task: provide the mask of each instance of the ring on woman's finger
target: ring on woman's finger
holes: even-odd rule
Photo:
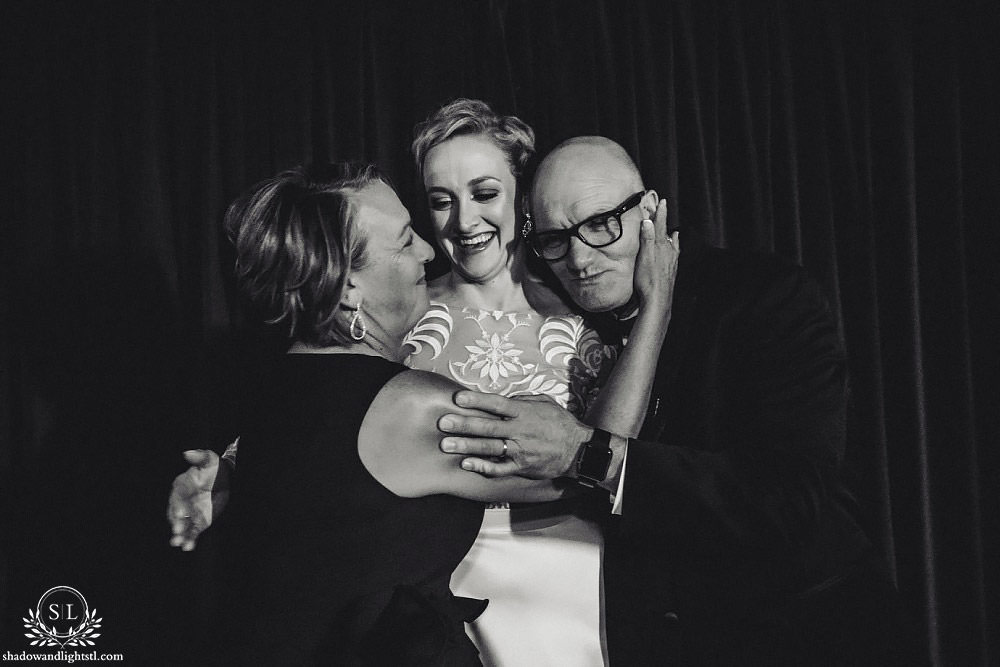
[[[500,456],[502,458],[507,458],[508,446],[506,442],[504,442],[502,452]]]

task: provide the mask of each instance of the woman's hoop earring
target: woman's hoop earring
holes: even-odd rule
[[[366,324],[361,313],[361,304],[360,300],[357,309],[355,310],[350,322],[350,330],[349,328],[350,337],[355,341],[360,341],[364,339],[367,333]]]

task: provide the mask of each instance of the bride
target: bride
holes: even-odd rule
[[[636,436],[645,415],[660,336],[669,314],[640,309],[626,347],[606,342],[528,269],[529,252],[523,239],[531,229],[521,179],[534,150],[534,132],[517,117],[499,115],[482,101],[458,99],[440,108],[417,128],[412,150],[424,186],[437,244],[451,262],[451,271],[429,284],[430,308],[404,340],[407,366],[439,373],[468,388],[510,396],[547,396],[593,426],[627,436]],[[486,665],[607,665],[601,602],[601,556],[603,541],[597,519],[612,512],[614,497],[603,496],[529,505],[489,504],[475,544],[451,577],[455,595],[490,599],[487,610],[467,628]],[[192,467],[175,480],[167,515],[175,532],[170,544],[188,549],[221,508],[218,496],[213,504],[211,492],[219,466],[214,453],[197,450],[184,453]],[[643,208],[641,216],[665,224],[665,204],[661,201],[656,210]],[[637,300],[650,292],[652,286],[636,284]],[[669,261],[676,262],[676,245],[666,245]],[[232,445],[223,457],[234,464],[236,447]],[[639,261],[654,251],[651,244],[640,249]]]

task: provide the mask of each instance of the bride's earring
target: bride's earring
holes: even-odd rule
[[[361,301],[359,300],[358,306],[353,315],[350,322],[350,337],[355,341],[361,341],[366,337],[367,331],[366,324],[361,312]]]
[[[532,231],[533,227],[533,223],[530,212],[525,211],[524,216],[524,222],[521,229],[521,233],[522,237],[526,239]]]

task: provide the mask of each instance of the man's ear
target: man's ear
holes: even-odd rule
[[[653,219],[655,214],[659,199],[657,192],[651,189],[646,191],[639,205],[642,211],[643,219]]]

